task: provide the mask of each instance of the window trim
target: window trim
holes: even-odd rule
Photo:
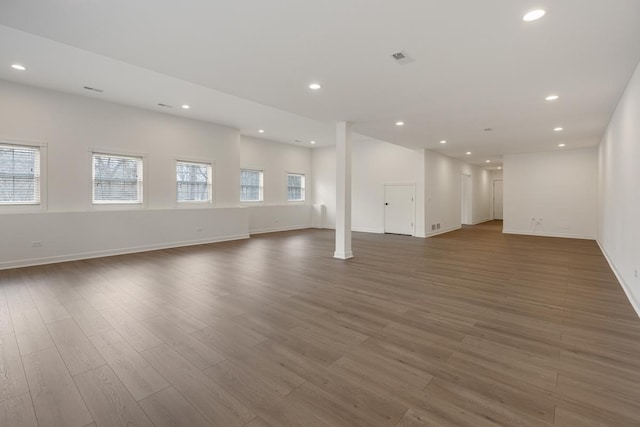
[[[302,204],[306,203],[307,199],[307,191],[306,174],[299,172],[286,172],[285,187],[285,191],[287,203],[298,204]],[[303,199],[295,200],[290,200],[288,190],[288,177],[291,175],[298,175],[303,177],[304,184],[303,189]]]
[[[210,207],[215,206],[215,201],[216,165],[214,160],[190,158],[182,156],[174,158],[172,174],[173,178],[173,194],[174,206],[183,208],[194,207]],[[186,163],[206,165],[209,167],[209,200],[205,201],[194,201],[188,200],[182,201],[178,201],[177,195],[178,183],[176,174],[177,172],[177,164],[180,163]]]
[[[103,210],[130,210],[143,209],[147,207],[148,201],[147,193],[148,181],[147,176],[148,172],[147,161],[147,153],[134,152],[109,148],[104,149],[102,148],[90,147],[88,156],[89,158],[88,164],[89,204],[92,209]],[[94,191],[93,156],[97,154],[116,157],[133,158],[140,158],[142,167],[142,185],[141,200],[135,202],[129,201],[119,202],[115,201],[99,202],[94,202]]]
[[[260,200],[241,200],[242,191],[241,193],[242,185],[240,181],[239,185],[240,192],[239,197],[241,205],[246,203],[254,205],[264,203],[265,183],[265,174],[263,169],[259,168],[242,167],[240,170],[240,179],[241,177],[242,171],[258,172],[261,174],[261,178],[262,184],[260,188]]]
[[[0,213],[38,212],[47,210],[48,203],[48,171],[47,167],[48,161],[48,144],[45,142],[22,140],[0,139],[0,145],[31,148],[37,148],[39,152],[40,174],[40,198],[39,203],[26,203],[4,204],[0,204]]]

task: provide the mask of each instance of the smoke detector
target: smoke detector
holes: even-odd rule
[[[391,57],[399,64],[403,65],[414,61],[414,59],[409,56],[407,52],[401,50],[392,54]]]

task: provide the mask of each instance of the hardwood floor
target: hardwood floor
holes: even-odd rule
[[[333,231],[310,230],[263,235],[247,240],[28,268],[0,271],[0,426],[114,426],[123,425],[256,427],[307,426],[419,427],[426,426],[640,426],[640,322],[594,241],[501,235],[499,222],[490,222],[426,240],[394,235],[354,234],[354,260],[333,260]]]

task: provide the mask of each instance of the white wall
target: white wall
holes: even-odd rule
[[[636,310],[640,316],[640,133],[640,68],[639,66],[630,82],[619,104],[600,145],[599,206],[599,218],[598,241]]]
[[[312,149],[312,167],[313,173],[312,177],[313,197],[313,203],[316,205],[324,205],[324,211],[320,219],[319,215],[315,217],[314,226],[321,228],[335,228],[336,220],[336,151],[335,147],[323,147]]]
[[[365,141],[353,141],[352,146],[352,230],[379,233],[384,233],[384,184],[401,184],[416,185],[417,151],[375,140]],[[315,194],[314,204],[323,204],[325,209],[324,226],[330,228],[335,228],[335,205],[336,153],[334,147],[312,149],[313,169],[313,182]]]
[[[504,233],[595,239],[597,226],[597,200],[598,154],[595,148],[573,150],[560,150],[539,153],[510,155],[504,155]]]
[[[352,229],[358,231],[384,233],[384,199],[385,184],[397,184],[416,185],[416,151],[376,140],[367,140],[365,141],[354,141],[352,156]]]
[[[426,149],[424,153],[425,165],[426,194],[425,199],[425,226],[426,236],[432,236],[461,228],[461,177],[463,173],[472,176],[472,191],[473,195],[472,210],[472,222],[475,224],[490,220],[489,204],[490,194],[490,175],[488,171],[477,166],[469,165],[460,161]],[[434,224],[440,224],[440,228],[435,230],[431,229]]]
[[[65,261],[166,248],[248,238],[249,210],[241,207],[231,208],[201,209],[151,209],[123,211],[92,211],[4,214],[0,215],[0,269]],[[33,242],[43,242],[41,247],[32,247]]]
[[[169,115],[52,91],[34,88],[0,81],[0,138],[4,140],[45,142],[48,147],[48,210],[52,212],[92,210],[90,177],[91,173],[90,148],[146,154],[146,199],[148,207],[154,209],[173,208],[175,204],[175,159],[180,157],[215,161],[215,206],[237,206],[240,156],[239,131],[205,122],[185,119]]]
[[[226,127],[72,95],[0,81],[0,140],[46,143],[47,163],[46,187],[48,203],[45,211],[22,213],[0,207],[0,266],[29,264],[110,253],[119,250],[123,252],[192,243],[215,241],[247,236],[248,231],[248,214],[227,215],[227,211],[212,208],[196,209],[175,208],[175,158],[198,159],[215,162],[215,204],[216,208],[238,206],[240,154],[239,131]],[[102,150],[145,155],[145,196],[146,208],[116,211],[93,207],[91,203],[91,172],[90,151],[92,147]],[[92,225],[103,228],[98,231],[89,231]],[[42,247],[32,247],[33,242],[42,242]]]
[[[262,170],[264,175],[264,202],[244,202],[243,205],[248,206],[250,213],[250,234],[308,228],[312,226],[312,219],[313,182],[311,155],[311,148],[279,143],[250,137],[242,136],[240,146],[240,168]],[[299,173],[304,174],[306,179],[305,202],[287,202],[287,173]]]
[[[503,181],[503,170],[492,170],[490,173],[490,191],[489,210],[489,214],[491,219],[495,219],[494,210],[494,181]]]
[[[491,182],[489,172],[482,168],[470,165],[428,150],[413,150],[376,140],[354,141],[352,151],[352,228],[357,231],[384,232],[384,184],[411,184],[416,186],[416,236],[425,237],[461,228],[461,177],[462,173],[471,175],[473,196],[472,205],[472,214],[473,224],[490,220],[489,202],[491,195]],[[326,227],[335,227],[335,148],[330,148],[314,149],[312,155],[315,198],[313,203],[324,203],[326,210]],[[430,224],[441,223],[440,230],[432,231]]]

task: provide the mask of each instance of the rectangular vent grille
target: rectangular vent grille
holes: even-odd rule
[[[100,89],[87,86],[84,86],[84,89],[100,93],[103,93],[104,91]]]
[[[401,51],[394,53],[391,55],[394,60],[399,64],[406,64],[414,61],[414,59],[409,56],[405,51]]]

